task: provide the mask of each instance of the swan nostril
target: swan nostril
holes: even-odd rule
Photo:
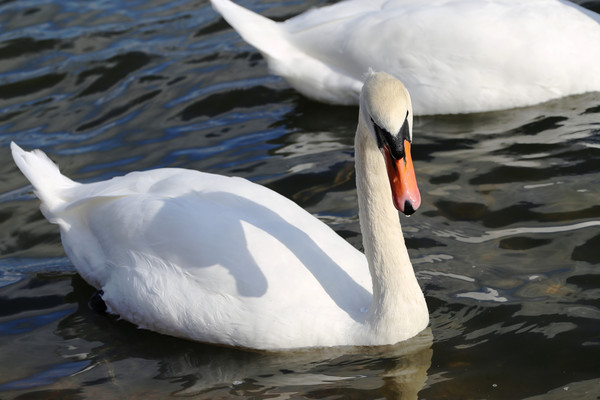
[[[404,207],[402,211],[404,214],[408,216],[413,214],[415,211],[415,210],[410,202],[411,201],[406,200],[404,204]]]

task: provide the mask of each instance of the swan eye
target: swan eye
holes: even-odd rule
[[[405,119],[398,133],[393,135],[389,131],[375,123],[373,119],[371,118],[375,133],[378,147],[381,149],[386,145],[389,149],[390,153],[393,158],[397,160],[404,158],[405,154],[404,149],[404,140],[411,142],[408,118],[408,110]]]

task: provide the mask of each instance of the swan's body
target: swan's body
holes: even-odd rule
[[[181,169],[162,169],[132,173],[103,182],[79,184],[61,175],[57,167],[41,151],[25,152],[12,143],[14,160],[33,185],[42,203],[42,210],[47,218],[60,226],[65,251],[85,280],[100,290],[109,311],[144,328],[193,340],[259,349],[279,349],[318,346],[390,344],[412,337],[425,328],[428,322],[427,308],[407,253],[394,203],[406,213],[411,213],[420,203],[410,156],[412,112],[408,95],[401,83],[388,75],[374,73],[365,87],[356,138],[356,157],[360,215],[366,257],[324,224],[291,201],[266,188],[246,180]],[[386,156],[391,175],[386,174]]]
[[[246,41],[255,47],[265,56],[271,70],[284,78],[301,93],[314,99],[337,104],[357,104],[365,73],[369,67],[386,71],[402,80],[411,94],[416,114],[440,114],[480,112],[526,106],[569,95],[600,90],[600,15],[564,0],[349,0],[309,11],[281,23],[274,22],[226,0],[211,0],[212,4]]]

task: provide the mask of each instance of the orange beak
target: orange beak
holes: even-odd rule
[[[392,199],[395,207],[406,215],[411,215],[420,206],[421,198],[416,179],[410,149],[411,143],[407,140],[403,140],[404,150],[404,157],[397,160],[392,157],[388,145],[383,146],[382,151],[386,163],[388,175],[390,182],[392,194]]]

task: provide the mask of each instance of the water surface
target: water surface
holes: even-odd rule
[[[25,148],[41,148],[57,161],[66,175],[88,183],[133,171],[161,167],[182,167],[245,177],[292,198],[360,248],[352,147],[358,109],[323,105],[304,99],[279,78],[269,74],[264,60],[216,15],[205,1],[31,1],[0,3],[0,211],[0,399],[155,398],[251,398],[598,399],[600,391],[600,93],[571,97],[528,108],[476,115],[424,117],[415,119],[413,157],[424,204],[413,217],[402,219],[407,245],[431,312],[431,329],[407,343],[375,349],[340,349],[283,354],[257,353],[188,342],[141,330],[124,321],[91,312],[86,303],[93,292],[64,256],[57,227],[44,220],[30,187],[11,161],[8,148],[12,139]],[[276,19],[283,19],[327,1],[255,1],[241,3]],[[584,5],[599,10],[600,2],[591,0]]]

